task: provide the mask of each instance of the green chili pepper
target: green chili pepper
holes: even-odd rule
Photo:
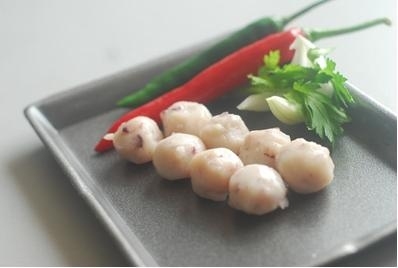
[[[314,8],[331,0],[319,0],[288,17],[280,19],[276,19],[271,17],[262,18],[248,25],[207,49],[155,77],[142,88],[138,90],[118,101],[117,105],[124,107],[136,107],[186,82],[205,68],[242,47],[273,33],[282,31],[285,25]]]

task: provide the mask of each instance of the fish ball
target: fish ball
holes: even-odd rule
[[[242,145],[239,150],[239,156],[245,165],[250,164],[264,164],[269,166],[275,168],[275,158],[281,147],[291,142],[290,137],[284,133],[278,128],[270,128],[272,129],[256,130],[250,131],[245,137]]]
[[[290,144],[282,146],[276,158],[276,166],[281,175],[291,189],[296,192],[301,193],[311,193],[316,192],[324,188],[333,180],[334,174],[334,164],[332,160],[328,149],[314,142],[309,142],[302,138],[293,140]]]
[[[279,207],[283,209],[288,206],[288,201],[286,196],[287,192],[287,189],[281,177],[276,170],[265,165],[255,164],[251,164],[245,166],[237,171],[231,176],[229,184],[229,197],[228,204],[232,207],[250,214],[260,215],[268,213],[278,208]]]
[[[153,156],[153,163],[155,168],[159,175],[168,180],[175,180],[189,177],[189,165],[193,156],[202,151],[205,150],[205,146],[199,138],[193,135],[182,133],[174,133],[159,142],[155,149]]]
[[[155,121],[148,117],[143,116],[139,116],[121,124],[115,133],[106,135],[104,139],[112,140],[114,147],[121,157],[137,164],[149,162],[152,160],[152,156],[156,146],[163,137],[162,133]]]
[[[211,118],[209,122],[204,126],[200,133],[200,137],[208,148],[214,148],[223,147],[227,148],[231,150],[237,154],[240,147],[243,142],[245,135],[250,132],[244,122],[239,115],[232,114],[225,112]]]
[[[165,110],[160,114],[161,119],[165,136],[169,136],[174,132],[185,133],[194,135],[199,136],[199,133],[202,127],[210,120],[212,116],[210,112],[207,107],[202,104],[196,102],[184,101],[180,101],[173,104]]]
[[[193,190],[195,193],[202,197],[216,201],[222,201],[226,199],[228,193],[229,179],[234,172],[243,167],[243,164],[237,155],[230,150],[225,148],[215,148],[203,151],[195,155],[192,159],[190,165],[190,173]]]

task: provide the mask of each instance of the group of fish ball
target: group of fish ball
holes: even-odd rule
[[[114,147],[122,157],[136,164],[144,163],[152,161],[155,168],[159,175],[168,180],[191,178],[192,187],[194,192],[201,197],[217,201],[225,201],[228,197],[228,204],[232,207],[250,214],[260,215],[273,211],[279,207],[283,209],[288,206],[287,193],[287,188],[299,193],[310,193],[318,191],[327,186],[333,179],[334,165],[327,148],[315,143],[299,138],[291,141],[290,137],[277,128],[250,131],[240,116],[226,112],[213,116],[205,106],[196,102],[181,101],[175,103],[161,113],[163,134],[156,122],[147,117],[139,116],[122,124],[114,134],[108,134],[106,138],[113,141]]]

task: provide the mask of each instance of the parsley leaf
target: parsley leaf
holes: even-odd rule
[[[280,51],[278,50],[276,51],[270,51],[270,53],[264,56],[264,67],[269,70],[274,70],[279,68],[280,56]]]
[[[288,101],[300,105],[305,118],[305,122],[308,129],[314,131],[321,139],[327,139],[332,145],[343,132],[342,125],[350,121],[346,108],[351,104],[355,102],[353,97],[345,85],[347,79],[340,73],[336,71],[336,66],[335,62],[326,57],[326,65],[322,68],[316,61],[317,57],[310,57],[313,67],[305,67],[294,64],[287,64],[283,66],[279,67],[280,55],[279,51],[272,51],[264,57],[264,66],[261,67],[256,75],[249,75],[252,87],[256,93],[273,92],[277,95],[284,96]],[[330,85],[332,92],[326,92],[321,88],[325,85]]]

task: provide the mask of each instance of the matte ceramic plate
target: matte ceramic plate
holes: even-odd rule
[[[262,216],[250,216],[232,209],[223,202],[217,203],[199,198],[192,192],[189,180],[173,182],[165,181],[156,174],[151,164],[136,165],[122,161],[114,151],[99,155],[93,152],[93,147],[114,119],[126,111],[115,107],[114,103],[133,89],[141,87],[151,77],[195,52],[203,46],[198,46],[157,60],[143,66],[131,69],[48,98],[26,108],[25,114],[37,133],[69,176],[76,188],[98,214],[134,265],[163,266],[283,266],[322,265],[357,251],[382,238],[396,232],[396,160],[396,116],[362,94],[350,85],[359,102],[352,110],[352,123],[347,125],[345,134],[337,143],[331,154],[336,167],[334,182],[323,191],[309,195],[289,194],[290,207]],[[226,96],[210,104],[209,108],[213,114],[227,111],[240,114],[251,129],[279,127],[293,138],[302,137],[311,140],[318,140],[301,126],[289,127],[279,124],[270,114],[238,112],[234,107],[243,99],[238,93]]]

